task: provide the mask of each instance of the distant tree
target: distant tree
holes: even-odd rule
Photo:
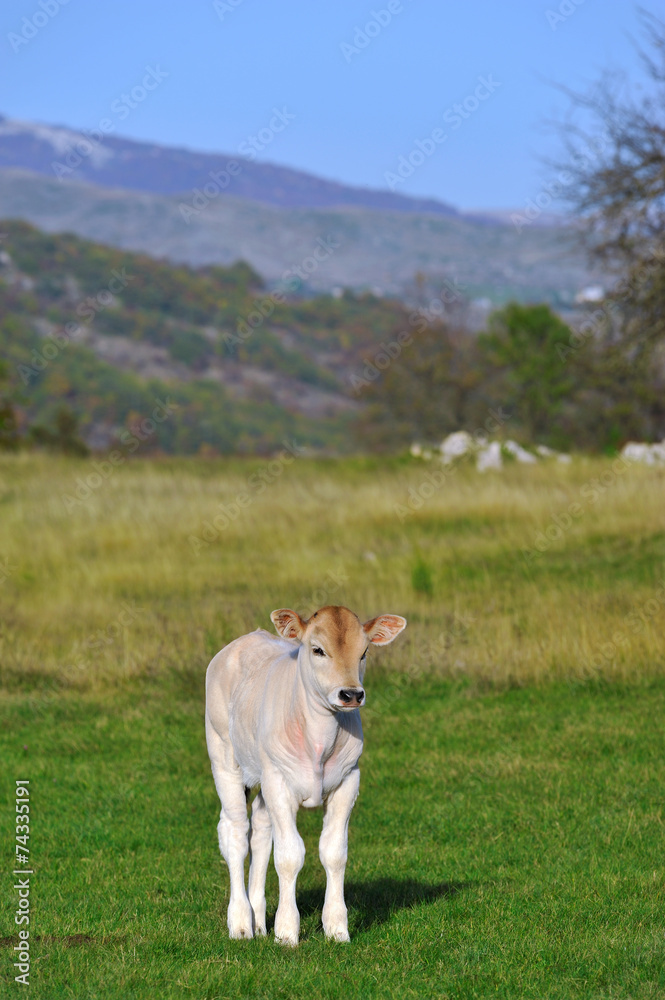
[[[415,441],[440,441],[447,433],[472,424],[482,416],[483,407],[479,392],[484,377],[476,338],[461,330],[452,330],[440,323],[429,324],[423,319],[415,330],[411,341],[384,371],[379,371],[371,362],[361,369],[367,382],[359,397],[367,404],[356,423],[356,432],[362,442],[378,450],[394,450]]]
[[[436,442],[452,431],[464,429],[472,433],[487,426],[489,416],[501,412],[508,436],[561,449],[613,450],[629,438],[642,439],[655,436],[654,414],[665,409],[665,382],[645,367],[645,356],[636,357],[632,365],[627,364],[625,344],[607,338],[579,337],[546,305],[523,305],[512,303],[490,315],[487,332],[476,336],[438,324],[426,326],[413,336],[413,340],[383,373],[365,368],[366,384],[360,398],[367,404],[356,422],[356,431],[362,443],[378,450],[396,450],[414,441]]]
[[[665,368],[665,23],[642,7],[640,15],[647,48],[639,50],[649,82],[637,97],[624,95],[614,75],[606,74],[586,93],[572,93],[572,116],[561,128],[568,155],[564,166],[572,178],[568,188],[573,214],[591,258],[616,279],[605,304],[606,319],[597,325],[595,342],[604,338],[609,346],[602,368],[610,367],[616,379],[639,390],[637,402],[643,421],[653,436],[665,435],[665,407],[661,399]]]
[[[3,391],[2,386],[8,384],[8,371],[6,363],[0,361],[0,450],[17,450],[20,444],[20,437],[17,418],[13,404],[8,395]]]
[[[487,332],[478,338],[486,384],[485,394],[509,413],[512,425],[527,439],[562,447],[569,443],[558,421],[576,386],[576,373],[571,365],[562,364],[561,347],[570,341],[571,330],[547,305],[526,306],[513,302],[490,316]]]
[[[89,449],[79,436],[78,431],[78,417],[66,407],[62,405],[56,413],[53,428],[36,425],[32,426],[29,431],[29,437],[35,445],[43,447],[66,454],[78,456],[84,456],[89,454]]]

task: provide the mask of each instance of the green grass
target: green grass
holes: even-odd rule
[[[202,696],[172,682],[143,684],[110,700],[60,695],[45,704],[38,695],[3,705],[2,756],[6,775],[31,777],[34,865],[32,995],[39,998],[303,997],[656,997],[665,995],[664,876],[662,867],[665,685],[660,684],[634,692],[562,687],[469,698],[464,690],[441,684],[424,685],[398,700],[391,711],[368,713],[361,793],[352,818],[347,888],[352,944],[338,947],[324,941],[320,923],[325,878],[316,854],[321,812],[300,812],[300,825],[308,851],[297,894],[303,918],[301,947],[294,953],[280,949],[273,941],[229,942],[226,932],[227,875],[216,844],[217,803],[202,735]],[[276,878],[270,870],[268,910],[273,916],[277,901]],[[3,825],[12,814],[9,800],[2,804]]]
[[[334,998],[657,998],[665,996],[663,818],[665,682],[663,573],[662,472],[631,468],[538,559],[528,564],[520,551],[610,463],[577,461],[569,468],[508,469],[500,478],[463,472],[402,525],[393,509],[423,477],[423,466],[401,462],[295,462],[220,535],[196,554],[188,540],[263,464],[176,461],[126,464],[69,515],[60,497],[92,469],[88,463],[20,456],[0,461],[0,757],[3,767],[0,832],[7,872],[13,868],[14,780],[31,779],[31,995],[37,998]],[[352,816],[347,884],[351,945],[326,943],[320,925],[325,877],[317,857],[320,810],[298,815],[308,854],[298,885],[303,940],[296,951],[279,949],[272,939],[230,943],[225,929],[228,877],[215,840],[218,807],[203,735],[203,681],[207,660],[225,641],[261,624],[273,607],[317,603],[317,590],[367,616],[383,611],[405,614],[410,627],[390,649],[376,653],[368,669],[361,793]],[[0,927],[0,996],[19,996],[12,964],[14,894],[7,874],[8,900]],[[268,878],[269,927],[278,901],[273,867]],[[420,560],[428,566],[428,587],[412,577]],[[120,627],[123,604],[134,616]]]

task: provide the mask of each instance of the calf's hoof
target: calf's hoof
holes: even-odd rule
[[[327,939],[342,943],[343,942],[350,942],[350,938],[348,930],[342,929],[337,930],[325,932],[326,937]]]
[[[275,941],[280,944],[291,947],[296,947],[299,942],[299,919],[294,919],[290,917],[281,916],[278,909],[275,920]]]
[[[298,935],[280,936],[276,935],[275,938],[276,943],[282,946],[289,947],[297,947],[299,943],[299,939]]]
[[[254,935],[252,923],[252,914],[248,903],[247,908],[240,906],[234,907],[233,909],[229,906],[227,923],[228,925],[229,935],[231,939],[251,939]]]
[[[337,912],[324,912],[322,921],[324,931],[326,938],[339,942],[350,942],[350,937],[348,931],[348,920],[346,908]]]

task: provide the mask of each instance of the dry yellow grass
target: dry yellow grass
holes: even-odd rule
[[[510,466],[502,473],[482,475],[464,468],[436,487],[426,477],[439,467],[430,463],[298,459],[291,462],[170,460],[128,462],[114,470],[88,462],[25,454],[0,458],[0,678],[7,688],[55,682],[92,689],[140,675],[176,670],[197,684],[213,651],[235,636],[269,622],[270,609],[291,604],[304,613],[323,603],[344,603],[366,617],[385,610],[406,615],[411,624],[401,642],[381,657],[381,683],[404,684],[424,671],[471,680],[474,686],[538,683],[553,679],[611,678],[629,681],[662,673],[665,666],[665,472],[603,460],[577,459],[570,465]]]

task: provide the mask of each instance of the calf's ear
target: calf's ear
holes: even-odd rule
[[[280,609],[272,611],[270,617],[278,633],[285,638],[294,639],[301,639],[307,624],[298,613],[290,609]]]
[[[393,641],[403,630],[407,624],[406,619],[400,616],[394,615],[381,615],[367,622],[363,625],[363,629],[368,638],[373,644],[381,646],[386,645]]]

